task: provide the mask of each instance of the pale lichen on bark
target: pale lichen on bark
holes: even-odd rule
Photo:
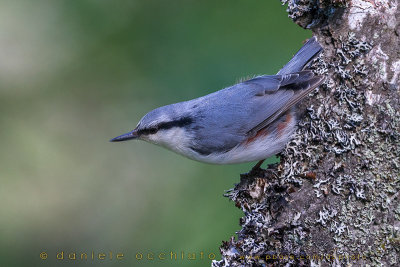
[[[305,28],[310,28],[324,48],[324,52],[312,65],[313,71],[328,76],[325,84],[299,107],[305,114],[292,140],[280,155],[281,161],[265,170],[260,170],[241,176],[241,182],[226,194],[245,213],[240,222],[242,228],[235,237],[221,245],[222,260],[212,262],[214,266],[400,266],[400,85],[400,9],[397,1],[369,0],[290,0],[285,2],[290,19]]]

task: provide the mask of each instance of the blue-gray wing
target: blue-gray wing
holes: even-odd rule
[[[230,150],[232,148],[257,133],[257,131],[266,127],[291,107],[297,103],[324,80],[319,76],[314,76],[311,71],[302,71],[300,72],[283,75],[261,76],[240,83],[233,86],[194,100],[190,101],[191,105],[195,106],[192,113],[196,123],[192,125],[192,133],[194,133],[194,141],[192,145],[192,149],[203,155]]]

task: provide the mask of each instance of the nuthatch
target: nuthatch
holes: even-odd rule
[[[295,131],[298,118],[296,104],[323,82],[324,77],[314,75],[312,71],[304,69],[312,59],[316,57],[322,48],[314,37],[307,41],[304,45],[284,67],[275,75],[263,75],[239,83],[232,86],[193,100],[172,104],[155,109],[146,114],[132,131],[109,140],[115,142],[133,139],[138,139],[159,145],[192,159],[204,162],[218,164],[226,164],[247,162],[261,160],[256,166],[260,166],[263,160],[281,151],[290,140],[290,136]]]

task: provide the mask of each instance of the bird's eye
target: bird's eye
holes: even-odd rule
[[[147,128],[138,130],[138,134],[141,135],[155,134],[158,130],[158,128],[156,127],[149,127],[151,128]]]
[[[155,127],[150,128],[146,129],[146,132],[149,134],[154,134],[159,130]]]

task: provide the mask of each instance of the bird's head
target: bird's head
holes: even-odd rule
[[[110,140],[112,142],[127,141],[125,140],[139,139],[174,149],[181,142],[185,141],[186,137],[186,127],[193,123],[193,119],[189,116],[181,116],[178,108],[172,105],[167,106],[161,107],[151,111],[144,116],[139,122],[134,130],[125,134],[121,135]]]

